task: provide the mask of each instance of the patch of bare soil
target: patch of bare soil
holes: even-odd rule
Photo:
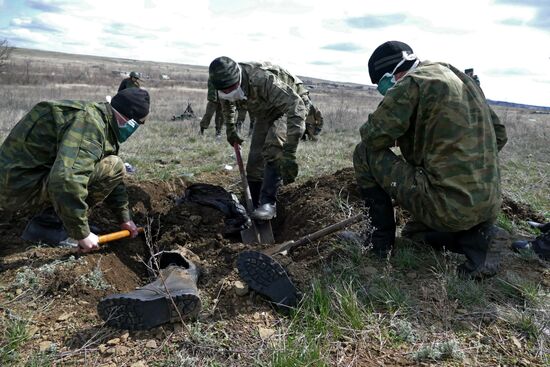
[[[233,285],[239,279],[235,266],[236,258],[241,251],[251,247],[241,243],[238,235],[231,236],[223,235],[224,215],[217,209],[190,202],[175,204],[189,184],[181,179],[167,181],[127,182],[130,202],[136,223],[146,227],[147,235],[106,244],[100,251],[85,255],[74,254],[72,249],[31,247],[18,238],[31,213],[16,213],[12,226],[0,232],[0,255],[3,267],[0,277],[0,305],[5,318],[9,314],[24,315],[35,328],[33,337],[29,343],[29,352],[36,351],[40,343],[55,343],[60,356],[74,362],[108,362],[116,365],[142,359],[155,360],[154,351],[160,349],[160,341],[169,335],[198,356],[202,351],[200,341],[186,337],[176,338],[173,332],[186,330],[179,326],[166,326],[151,331],[126,333],[103,327],[95,308],[100,299],[109,294],[130,291],[151,281],[145,263],[152,252],[180,247],[189,249],[199,256],[202,275],[199,281],[199,288],[204,307],[199,319],[206,330],[211,323],[221,323],[229,341],[237,341],[238,345],[228,342],[228,355],[238,355],[241,345],[253,346],[257,339],[258,328],[274,324],[278,316],[267,303],[261,301],[253,294],[237,296]],[[299,238],[358,213],[364,204],[358,193],[352,169],[344,169],[333,174],[316,178],[303,184],[284,187],[280,193],[277,218],[272,222],[277,243]],[[310,280],[319,274],[319,266],[329,260],[335,250],[329,237],[296,250],[288,257],[277,256],[301,289],[307,289]],[[90,221],[105,231],[118,230],[108,210],[100,205],[92,211]],[[537,215],[527,207],[506,200],[503,208],[508,215],[523,219],[538,219]],[[36,276],[39,288],[27,285],[21,277],[24,272]],[[228,185],[235,178],[212,176],[212,183]],[[144,342],[152,340],[150,349],[142,350]],[[246,355],[251,350],[241,348],[241,355]],[[95,352],[94,357],[87,356],[84,352]],[[110,344],[106,343],[109,338],[118,338]],[[406,213],[401,213],[398,218],[406,218]]]

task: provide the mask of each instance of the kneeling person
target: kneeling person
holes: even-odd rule
[[[498,241],[505,233],[493,225],[501,204],[501,190],[498,154],[507,141],[505,127],[487,103],[483,93],[475,81],[449,64],[436,62],[420,62],[407,44],[390,40],[376,49],[369,60],[369,75],[385,98],[360,129],[361,139],[355,150],[353,160],[358,184],[367,206],[374,230],[370,239],[375,253],[382,257],[386,257],[394,245],[396,228],[392,204],[392,198],[412,215],[414,223],[409,223],[402,231],[403,235],[464,254],[468,260],[458,268],[460,273],[470,277],[492,276],[500,266]],[[390,149],[397,143],[404,157],[397,157]]]
[[[55,244],[70,237],[78,241],[80,251],[87,252],[98,247],[98,236],[90,231],[87,215],[89,207],[103,201],[112,209],[122,229],[130,230],[132,237],[137,236],[137,229],[130,215],[127,192],[123,182],[124,164],[118,154],[119,144],[123,142],[144,122],[149,112],[150,97],[146,90],[135,88],[129,88],[121,91],[108,102],[99,103],[69,100],[39,102],[16,124],[0,148],[0,209],[7,213],[26,208],[44,209],[30,221],[23,235],[26,240]]]

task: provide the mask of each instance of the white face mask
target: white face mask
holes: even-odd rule
[[[234,102],[240,100],[246,100],[247,98],[241,86],[242,76],[242,74],[241,67],[237,64],[239,72],[239,87],[228,93],[225,93],[220,90],[218,92],[218,97],[221,99],[228,100],[226,101]]]

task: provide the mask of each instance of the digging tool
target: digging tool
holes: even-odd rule
[[[248,244],[274,244],[274,239],[270,221],[252,220],[252,223],[250,227],[241,231],[241,235],[243,243]],[[239,144],[235,142],[234,147],[235,153],[241,177],[243,191],[244,191],[247,213],[250,218],[254,209],[251,194],[246,175]]]
[[[291,240],[268,248],[262,251],[265,254],[270,256],[281,253],[286,254],[289,250],[302,245],[310,243],[318,239],[354,224],[360,222],[365,218],[363,214],[360,214],[329,226],[311,234],[305,236],[300,239],[295,241]]]
[[[99,236],[98,237],[98,244],[102,244],[129,237],[131,234],[129,230],[123,230]],[[138,233],[143,233],[144,231],[143,227],[138,227]]]

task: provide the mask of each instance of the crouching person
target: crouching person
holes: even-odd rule
[[[445,247],[466,256],[466,261],[458,267],[459,274],[469,277],[481,277],[494,275],[500,266],[500,252],[507,233],[493,225],[501,204],[501,190],[498,151],[507,143],[505,128],[488,105],[480,88],[472,79],[449,64],[436,62],[421,62],[406,43],[391,41],[379,46],[369,59],[369,73],[372,81],[385,97],[360,130],[362,140],[355,149],[353,160],[356,178],[374,228],[370,239],[374,253],[381,257],[389,256],[394,244],[396,227],[392,205],[392,198],[412,215],[413,220],[402,231],[403,236],[438,247]],[[389,149],[397,143],[403,156],[399,157]]]
[[[129,230],[133,238],[138,235],[137,229],[130,215],[127,192],[123,182],[124,164],[118,155],[119,147],[145,120],[149,112],[150,98],[146,90],[135,88],[121,90],[110,102],[99,103],[70,100],[48,101],[38,103],[16,124],[0,148],[0,209],[5,213],[12,213],[17,210],[30,208],[39,212],[29,222],[22,236],[26,240],[55,245],[69,237],[77,240],[81,252],[88,252],[98,247],[98,236],[90,230],[88,222],[88,207],[103,201],[112,209],[122,229]]]

